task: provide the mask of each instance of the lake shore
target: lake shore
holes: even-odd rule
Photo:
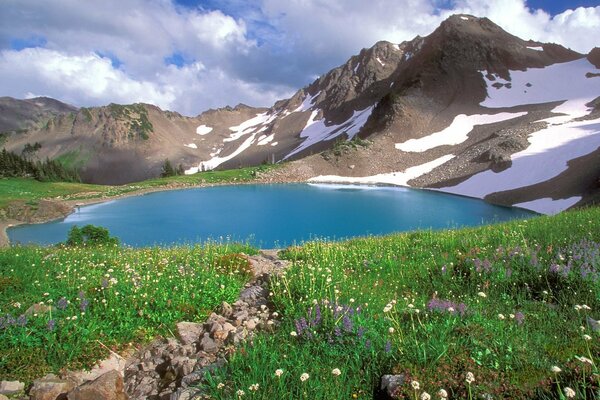
[[[10,246],[10,240],[7,233],[8,228],[24,224],[30,224],[45,223],[64,218],[74,212],[76,207],[102,203],[115,200],[158,192],[187,189],[231,185],[264,184],[291,183],[305,182],[307,179],[302,179],[286,173],[282,174],[276,171],[272,171],[259,176],[256,180],[242,182],[235,181],[211,183],[183,184],[173,183],[163,186],[144,188],[112,196],[105,196],[93,198],[69,200],[52,198],[46,200],[58,203],[67,207],[68,210],[65,215],[58,216],[54,215],[46,218],[41,218],[34,221],[24,221],[12,218],[6,219],[0,219],[0,248],[4,248]]]

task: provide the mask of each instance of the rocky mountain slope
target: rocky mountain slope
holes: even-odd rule
[[[46,97],[40,97],[23,100],[19,100],[9,97],[0,97],[0,132],[7,135],[24,131],[31,128],[42,127],[52,118],[58,115],[74,112],[77,108],[54,99]]]
[[[38,157],[65,157],[80,167],[85,180],[104,183],[122,183],[157,175],[165,158],[184,167],[188,173],[215,168],[232,168],[265,162],[294,161],[279,174],[286,179],[311,178],[315,181],[390,183],[427,188],[478,197],[501,204],[518,205],[543,212],[552,212],[600,198],[600,48],[585,56],[558,45],[526,41],[509,34],[488,19],[455,14],[429,36],[398,44],[380,42],[355,56],[268,110],[242,106],[207,111],[193,118],[142,104],[83,109],[56,116],[45,126],[9,138],[7,148],[19,151],[27,143],[42,142]]]

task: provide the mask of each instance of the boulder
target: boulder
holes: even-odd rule
[[[203,325],[201,324],[190,322],[180,322],[176,324],[177,334],[182,343],[186,345],[198,342],[204,332]]]
[[[17,381],[0,381],[0,394],[7,395],[15,394],[20,392],[23,391],[25,386],[24,383]]]
[[[54,375],[50,374],[40,379],[34,380],[32,387],[29,391],[30,400],[55,400],[62,395],[66,398],[66,393],[70,391],[76,385],[71,381],[60,379]]]
[[[127,400],[128,397],[124,390],[123,378],[120,373],[115,370],[112,370],[102,375],[93,381],[87,382],[82,385],[75,388],[67,394],[69,400],[95,400],[99,399],[108,400]]]

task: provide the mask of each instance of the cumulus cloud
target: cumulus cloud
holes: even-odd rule
[[[596,45],[597,33],[600,29],[600,7],[569,10],[553,17],[541,10],[530,10],[523,0],[370,0],[252,0],[202,1],[214,7],[184,7],[171,0],[104,0],[100,2],[73,0],[4,0],[0,5],[0,85],[4,90],[0,95],[23,97],[28,93],[48,95],[79,105],[95,105],[113,102],[149,102],[193,116],[205,109],[243,102],[252,105],[269,106],[276,100],[287,96],[319,75],[344,62],[352,55],[380,40],[399,42],[430,33],[450,14],[458,12],[488,17],[510,32],[523,38],[560,43],[582,52],[587,52]],[[13,45],[30,41],[34,48]]]

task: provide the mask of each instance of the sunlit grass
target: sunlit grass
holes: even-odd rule
[[[579,398],[598,398],[599,333],[592,323],[600,318],[600,209],[591,209],[479,228],[437,232],[428,231],[334,243],[320,241],[288,249],[284,255],[294,263],[287,272],[272,282],[272,299],[283,326],[276,334],[260,336],[233,357],[227,366],[215,372],[205,389],[213,398],[224,399],[243,397],[264,399],[303,398],[316,399],[373,398],[382,374],[398,373],[405,375],[405,384],[399,388],[398,398],[436,398],[438,391],[443,388],[451,398],[563,398],[565,387],[573,388]],[[551,366],[560,366],[562,372],[558,375],[551,372]]]
[[[108,348],[118,351],[131,346],[143,343],[158,335],[173,336],[174,324],[179,321],[202,321],[223,301],[234,302],[242,286],[250,277],[247,270],[241,270],[231,263],[231,254],[256,252],[247,246],[206,244],[192,247],[130,249],[117,247],[14,247],[0,251],[0,375],[4,379],[18,379],[27,381],[61,369],[89,367],[96,361],[108,355]]]

